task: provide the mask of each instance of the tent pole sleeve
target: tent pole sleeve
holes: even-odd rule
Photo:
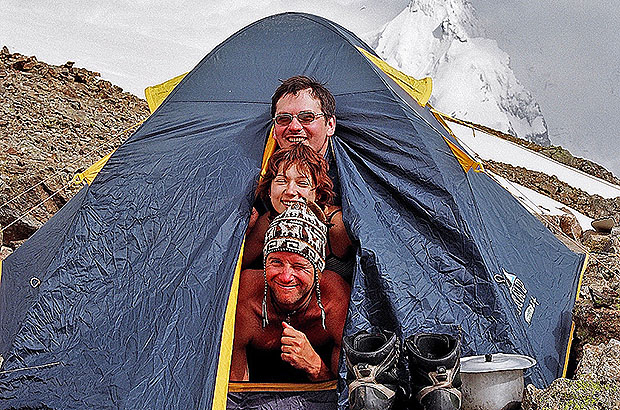
[[[570,353],[572,345],[575,327],[574,321],[572,321],[568,344],[565,357],[565,361],[563,370],[562,375],[563,378],[566,378],[568,367]],[[576,300],[578,300],[582,283],[583,278],[589,261],[589,253],[586,253],[579,279],[577,287]]]
[[[276,142],[273,136],[274,128],[272,125],[269,135],[265,148],[262,160],[261,171],[260,175],[262,180],[262,176],[266,173],[267,167],[268,162],[271,156],[276,150]]]
[[[229,295],[223,326],[222,331],[222,335],[217,373],[214,392],[212,410],[226,410],[228,387],[232,352],[236,311],[242,258],[244,246],[243,241],[239,254]]]

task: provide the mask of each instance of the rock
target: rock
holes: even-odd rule
[[[602,253],[610,253],[613,249],[613,244],[611,235],[609,234],[602,233],[591,230],[588,230],[583,233],[582,238],[582,242],[591,252]]]
[[[569,151],[560,146],[552,146],[544,148],[541,153],[559,162],[572,166],[574,165],[574,158]]]
[[[610,339],[608,343],[604,344],[593,345],[587,344],[584,346],[582,358],[577,368],[576,373],[576,378],[583,378],[587,377],[594,381],[601,383],[620,382],[620,341],[616,339]]]
[[[615,226],[611,231],[610,233],[612,245],[613,248],[611,253],[620,254],[620,226]]]
[[[543,192],[544,190],[545,195],[553,197],[554,196],[558,193],[559,189],[559,187],[551,182],[542,182],[540,186]]]
[[[598,232],[606,233],[610,233],[613,228],[615,224],[614,218],[610,216],[605,216],[594,219],[591,223],[592,227]]]
[[[596,345],[585,345],[583,355],[576,372],[576,380],[562,379],[555,380],[548,388],[539,389],[530,384],[525,388],[522,410],[588,409],[605,410],[620,409],[620,341],[612,338],[609,342]]]
[[[579,240],[581,239],[583,233],[582,228],[577,219],[574,215],[569,213],[564,214],[560,215],[559,220],[560,227],[563,232],[572,239]]]
[[[620,301],[618,292],[614,290],[605,284],[601,285],[596,285],[594,284],[588,287],[591,299],[595,308],[604,307],[610,308],[611,307],[616,307]]]
[[[564,379],[558,379],[552,382],[548,388],[544,389],[539,389],[532,385],[526,386],[522,407],[523,410],[571,410],[575,409],[594,410],[615,410],[620,409],[620,386],[617,382],[609,383],[600,383],[586,378],[574,380]]]
[[[0,246],[0,261],[5,259],[14,251],[10,248],[5,246]]]
[[[607,341],[612,338],[620,340],[620,312],[617,299],[610,307],[598,307],[590,301],[586,300],[578,300],[573,311],[573,318],[576,328],[576,336],[584,343],[596,344]]]

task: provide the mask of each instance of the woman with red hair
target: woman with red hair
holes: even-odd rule
[[[276,151],[269,160],[265,174],[259,184],[257,190],[257,195],[269,208],[268,212],[258,217],[254,209],[246,237],[245,248],[242,264],[243,269],[260,266],[265,234],[271,220],[278,214],[282,212],[293,202],[304,198],[309,201],[315,202],[325,213],[328,227],[328,237],[326,251],[326,270],[333,270],[350,283],[353,269],[352,245],[343,223],[341,208],[332,204],[334,196],[333,184],[327,173],[329,164],[311,148],[302,144],[297,144],[288,148]]]

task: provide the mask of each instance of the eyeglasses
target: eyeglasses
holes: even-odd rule
[[[303,111],[295,115],[285,113],[276,115],[273,119],[277,125],[284,126],[288,126],[292,122],[293,118],[297,118],[297,119],[301,124],[306,125],[311,123],[316,120],[317,117],[326,115],[323,113],[315,113],[311,111]]]

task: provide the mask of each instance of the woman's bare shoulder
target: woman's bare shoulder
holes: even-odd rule
[[[264,289],[264,278],[262,270],[254,269],[247,269],[240,272],[239,285],[239,294],[249,294],[259,289]]]
[[[350,293],[350,287],[348,283],[337,273],[329,270],[325,270],[322,275],[321,280],[321,292],[327,291],[331,295],[335,297],[339,297],[346,296],[348,300]]]

